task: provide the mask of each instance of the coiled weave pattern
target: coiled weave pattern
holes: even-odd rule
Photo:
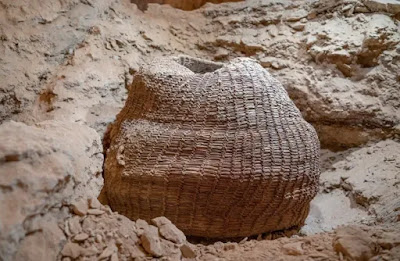
[[[183,56],[174,58],[161,58],[141,68],[134,78],[125,106],[118,116],[109,133],[111,143],[106,156],[105,179],[107,198],[112,209],[132,219],[150,219],[159,216],[166,216],[188,235],[217,238],[245,236],[302,226],[308,213],[310,202],[317,192],[319,175],[319,140],[313,127],[304,120],[280,83],[256,62],[246,58],[236,59],[227,64],[220,64]]]

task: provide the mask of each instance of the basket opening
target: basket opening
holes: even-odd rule
[[[193,72],[198,74],[202,74],[210,72],[213,72],[221,68],[223,65],[222,63],[218,63],[204,60],[185,56],[179,56],[177,60],[178,63],[184,66]]]

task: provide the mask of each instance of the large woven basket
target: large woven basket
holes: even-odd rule
[[[236,59],[225,65],[187,57],[158,59],[144,67],[135,75],[125,106],[118,116],[109,134],[111,143],[106,156],[105,179],[107,198],[112,209],[132,219],[151,219],[158,216],[166,216],[188,235],[219,238],[245,236],[300,227],[308,214],[310,201],[317,193],[319,174],[319,142],[315,130],[304,120],[280,83],[256,62],[249,59]]]

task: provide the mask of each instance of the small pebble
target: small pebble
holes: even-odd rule
[[[101,204],[97,198],[90,198],[89,200],[89,204],[90,208],[95,209],[100,209],[101,205]]]
[[[118,261],[119,259],[118,258],[118,254],[117,253],[113,253],[111,256],[111,261]]]
[[[98,244],[99,243],[102,241],[102,236],[98,234],[97,234],[95,238],[95,240]]]
[[[109,257],[115,252],[115,249],[112,247],[106,247],[108,248],[104,249],[100,256],[98,258],[99,260],[102,259]]]
[[[72,205],[73,210],[76,215],[83,216],[87,214],[88,210],[88,205],[86,200],[81,200],[73,204]]]
[[[190,246],[186,244],[185,244],[180,247],[180,248],[182,255],[185,258],[195,258],[196,256],[196,254]]]
[[[77,234],[74,238],[75,241],[79,242],[84,241],[89,238],[89,235],[85,233],[79,233],[81,234]]]

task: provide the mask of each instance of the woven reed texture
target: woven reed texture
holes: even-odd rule
[[[238,58],[227,64],[220,64],[182,56],[171,58],[160,58],[141,68],[134,78],[125,106],[118,116],[109,133],[111,143],[106,155],[105,174],[106,193],[112,209],[134,220],[139,218],[147,220],[159,216],[166,216],[188,235],[215,238],[246,236],[303,226],[309,211],[309,204],[317,191],[320,171],[319,164],[319,143],[317,135],[312,126],[305,121],[281,84],[256,62],[247,58]]]

